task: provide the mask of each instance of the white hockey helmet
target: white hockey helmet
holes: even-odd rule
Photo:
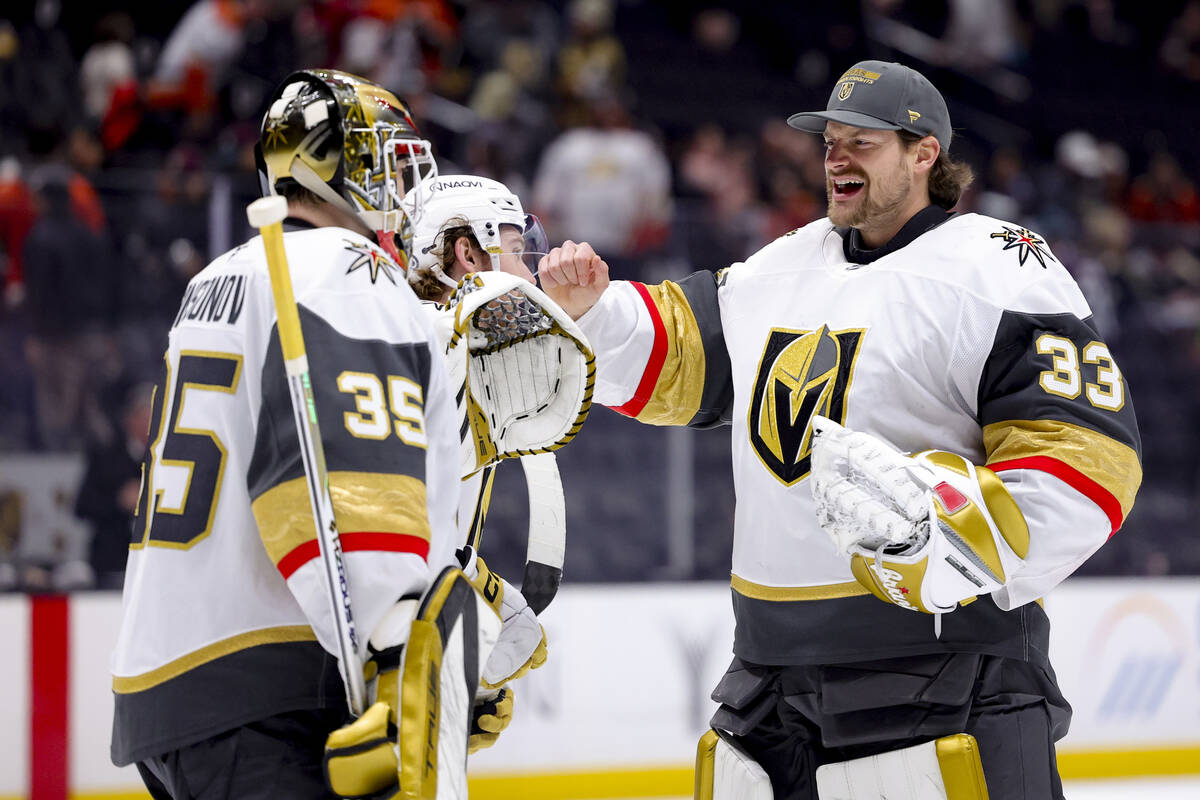
[[[532,273],[536,271],[537,260],[548,252],[548,242],[540,221],[535,215],[525,213],[519,198],[502,183],[486,177],[469,175],[447,175],[424,181],[410,192],[408,202],[416,203],[416,195],[420,195],[420,214],[415,216],[412,267],[408,274],[411,282],[419,282],[421,274],[432,274],[442,283],[453,288],[458,283],[443,271],[441,256],[443,235],[447,228],[465,224],[469,226],[479,245],[489,255],[493,271],[502,271],[501,258],[505,253],[501,243],[501,225],[512,225],[522,234],[523,242],[522,260]]]

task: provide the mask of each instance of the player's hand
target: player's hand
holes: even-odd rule
[[[514,708],[512,688],[506,686],[477,697],[474,707],[471,730],[468,739],[468,753],[473,753],[494,744],[503,730],[512,722]]]
[[[609,284],[609,271],[607,263],[586,242],[577,244],[567,239],[562,246],[553,248],[540,262],[537,275],[542,289],[573,319],[577,319],[587,312],[598,300]]]

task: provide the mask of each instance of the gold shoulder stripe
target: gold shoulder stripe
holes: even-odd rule
[[[330,493],[339,530],[343,532],[363,531],[406,534],[429,542],[430,532],[427,514],[425,484],[420,480],[409,475],[344,471],[329,472]],[[316,540],[305,478],[296,478],[273,487],[254,501],[252,507],[263,543],[273,563],[278,566],[283,558],[308,541]]]
[[[801,601],[824,600],[865,595],[870,594],[869,590],[856,581],[805,587],[773,587],[754,583],[734,574],[731,578],[732,588],[740,594],[748,598],[769,601]]]
[[[113,691],[118,694],[127,694],[147,690],[174,678],[188,671],[227,655],[259,645],[299,642],[317,642],[316,635],[308,624],[261,629],[237,635],[208,645],[185,655],[151,671],[134,676],[113,676]]]
[[[636,417],[640,422],[658,425],[685,425],[694,418],[701,404],[705,375],[704,347],[697,321],[681,287],[673,282],[665,280],[662,284],[646,286],[651,300],[659,312],[665,330],[666,342],[665,358],[651,396],[645,406]]]
[[[1142,479],[1142,466],[1134,449],[1092,429],[1056,420],[1009,420],[984,426],[983,436],[988,466],[1040,457],[1051,458],[1066,465],[1097,485],[1118,504],[1121,519],[1128,515]],[[1092,497],[1088,491],[1083,492],[1104,507],[1104,498]]]

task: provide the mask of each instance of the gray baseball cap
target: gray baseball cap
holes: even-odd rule
[[[789,125],[800,130],[819,133],[824,131],[826,120],[862,128],[886,130],[905,130],[922,136],[934,135],[944,151],[948,149],[953,135],[945,99],[929,80],[915,70],[897,63],[869,60],[857,63],[843,74],[833,87],[826,110],[797,113],[787,119]]]

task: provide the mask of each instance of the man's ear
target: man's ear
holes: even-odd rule
[[[469,238],[465,236],[459,236],[453,243],[456,264],[463,268],[463,272],[475,272],[480,271],[480,265],[478,262]]]
[[[926,136],[915,144],[916,156],[914,164],[915,171],[920,172],[926,172],[931,170],[940,153],[940,144],[936,138],[932,136]]]

